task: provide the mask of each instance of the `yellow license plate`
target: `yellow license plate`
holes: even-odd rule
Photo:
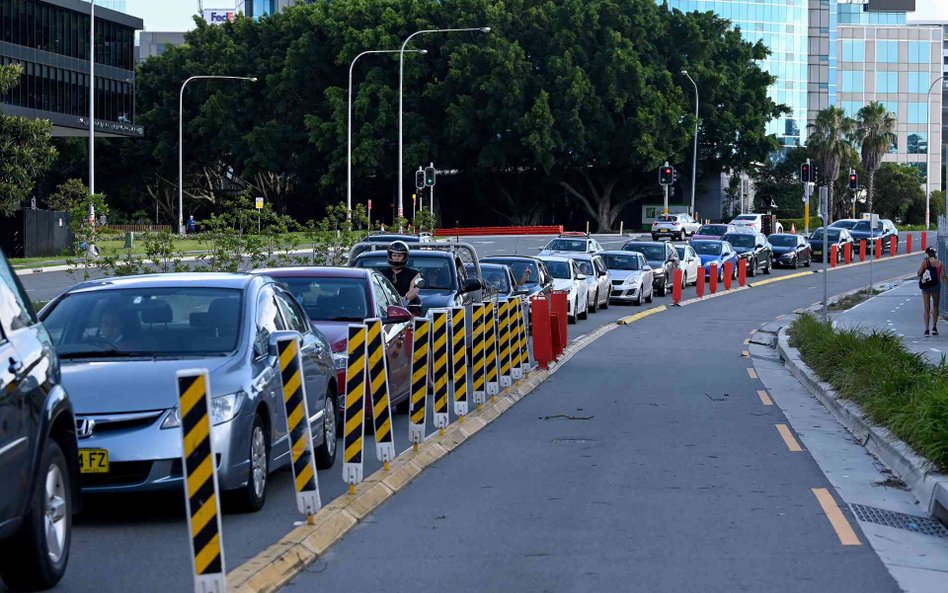
[[[109,473],[109,454],[107,449],[79,449],[80,472],[85,474],[94,473]]]

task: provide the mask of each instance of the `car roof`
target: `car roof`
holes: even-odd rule
[[[571,257],[557,256],[542,256],[541,260],[545,261],[562,262],[567,263],[575,259]]]
[[[454,253],[448,251],[444,251],[424,249],[409,249],[409,257],[440,258],[454,259]],[[366,251],[358,255],[356,260],[371,256],[384,256],[387,258],[388,255],[386,251]]]
[[[312,266],[308,267],[303,266],[299,267],[271,268],[256,269],[252,271],[253,274],[266,275],[276,278],[299,277],[324,278],[332,277],[337,278],[364,278],[371,271],[361,268],[355,268],[336,266]]]
[[[721,240],[704,239],[700,239],[698,240],[694,240],[690,243],[693,244],[697,243],[712,244],[710,243],[718,244],[726,242],[727,241]]]
[[[644,254],[638,252],[626,250],[607,250],[597,253],[601,256],[610,255],[616,255],[627,256],[631,254],[638,255],[644,257]]]
[[[769,236],[772,237],[803,237],[803,235],[788,233],[774,233]]]
[[[727,231],[726,235],[756,235],[763,234],[755,229],[746,227],[738,227],[728,232]]]
[[[366,240],[375,242],[384,241],[395,241],[400,240],[406,242],[420,242],[419,236],[413,235],[387,234],[379,233],[369,235]]]
[[[540,257],[529,255],[494,255],[486,257],[480,259],[481,262],[489,262],[492,260],[529,260],[535,262],[542,261]]]
[[[667,242],[657,241],[630,241],[626,243],[625,242],[625,246],[633,245],[640,246],[651,245],[655,245],[664,246]]]
[[[166,273],[106,278],[86,281],[79,284],[67,290],[68,293],[89,292],[105,288],[126,288],[131,289],[192,287],[237,289],[242,290],[260,276],[247,273],[191,272],[185,273]]]

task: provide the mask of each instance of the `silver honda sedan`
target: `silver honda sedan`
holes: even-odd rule
[[[265,503],[269,472],[289,462],[287,427],[281,394],[278,358],[269,338],[275,331],[297,331],[302,337],[303,371],[318,468],[331,467],[336,456],[336,381],[329,343],[310,325],[295,299],[271,278],[245,274],[188,273],[124,277],[82,282],[53,300],[39,314],[51,334],[62,363],[62,382],[73,398],[80,448],[93,451],[96,463],[82,466],[83,492],[159,490],[181,486],[182,475],[180,419],[177,408],[176,371],[191,368],[208,368],[212,393],[212,438],[218,455],[219,481],[222,491],[231,491],[234,507],[255,512]]]

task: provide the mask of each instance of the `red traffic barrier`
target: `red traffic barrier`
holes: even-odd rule
[[[880,259],[882,255],[882,239],[874,239],[874,259]]]
[[[859,261],[864,262],[866,258],[866,247],[867,247],[865,239],[861,239],[859,246]]]
[[[731,288],[733,272],[733,262],[729,261],[724,264],[724,279],[724,290],[730,290]]]
[[[673,296],[673,303],[677,306],[681,301],[682,297],[682,293],[683,273],[681,269],[677,269],[674,271]]]
[[[508,226],[486,227],[446,228],[436,229],[434,235],[439,236],[473,236],[496,235],[554,235],[563,233],[563,228],[560,224],[555,226]]]
[[[738,267],[738,282],[740,287],[744,287],[746,285],[747,273],[747,260],[743,258],[739,260]]]
[[[557,357],[563,352],[568,341],[568,292],[559,290],[554,290],[551,294],[551,309],[557,316],[559,328],[560,346],[559,352],[555,354]]]
[[[710,281],[709,294],[715,294],[717,290],[717,280],[718,276],[716,263],[711,263],[709,270]]]
[[[912,253],[912,249],[913,237],[911,234],[908,234],[906,238],[906,251],[909,255],[910,254]]]
[[[539,368],[546,370],[554,359],[552,337],[552,331],[550,311],[550,301],[543,294],[532,298],[530,302],[531,322],[533,333],[533,356]]]
[[[703,298],[704,294],[705,286],[705,272],[703,266],[699,268],[696,283],[696,295],[698,299]]]
[[[924,252],[927,248],[927,232],[923,231],[921,234],[921,245],[920,249]]]
[[[890,240],[889,253],[890,256],[895,256],[898,251],[898,241],[897,237],[893,235],[894,236],[890,236]]]
[[[550,311],[551,327],[551,339],[553,360],[557,360],[564,351],[565,347],[561,332],[561,325],[559,315],[554,311]]]
[[[830,248],[830,257],[829,261],[830,267],[835,268],[837,264],[838,258],[838,246],[833,244]]]
[[[846,265],[850,264],[852,260],[852,243],[846,243],[844,247],[844,261]]]

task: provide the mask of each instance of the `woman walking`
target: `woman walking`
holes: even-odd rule
[[[943,280],[948,285],[948,278],[944,269],[943,263],[938,260],[936,250],[929,246],[926,250],[926,257],[918,269],[917,274],[922,295],[924,310],[925,327],[924,336],[938,335],[937,323],[939,315],[940,289]],[[932,325],[931,334],[929,330],[929,320]]]

